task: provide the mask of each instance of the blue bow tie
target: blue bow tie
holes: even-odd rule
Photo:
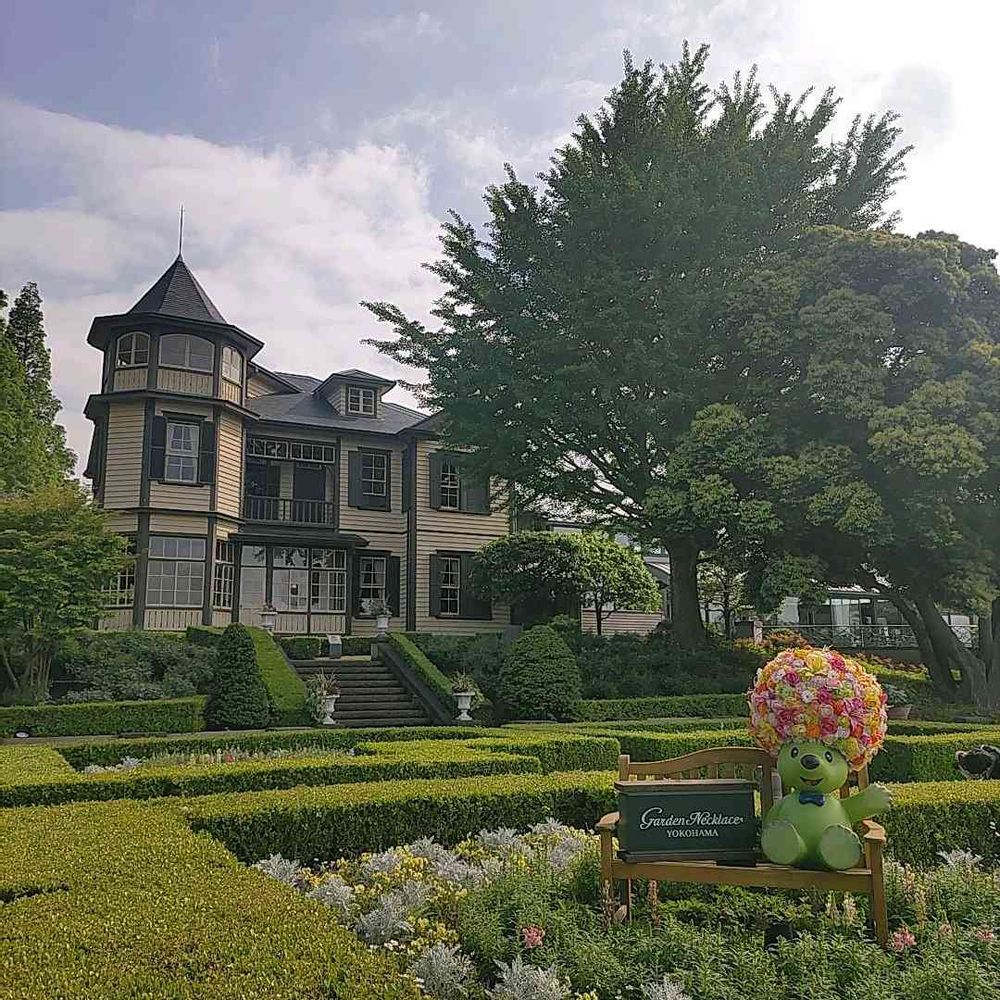
[[[825,799],[824,793],[813,791],[800,790],[798,794],[798,801],[802,804],[812,804],[818,806],[823,806]]]

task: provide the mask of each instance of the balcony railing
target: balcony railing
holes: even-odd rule
[[[763,626],[763,632],[765,636],[770,632],[791,631],[797,632],[816,645],[843,648],[873,649],[884,648],[916,648],[918,644],[913,630],[908,625],[874,625],[868,624],[846,625],[814,625],[790,623]],[[977,625],[951,625],[952,629],[961,644],[971,648],[976,645]]]
[[[309,525],[329,525],[335,523],[335,504],[330,501],[308,500],[254,496],[246,496],[244,502],[244,516],[247,520]]]

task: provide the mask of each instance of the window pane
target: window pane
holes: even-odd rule
[[[204,563],[174,560],[150,560],[147,575],[147,603],[151,606],[174,607],[201,607],[204,581]]]
[[[260,566],[262,567],[266,565],[266,548],[262,546],[255,546],[243,545],[241,552],[241,565],[246,566]]]
[[[347,409],[349,413],[359,413],[369,415],[373,415],[375,411],[375,393],[373,389],[355,386],[349,386],[347,392]]]
[[[213,367],[214,347],[210,342],[200,337],[182,334],[170,334],[160,338],[160,364],[169,366],[185,368],[201,371],[211,372]]]
[[[221,368],[221,372],[222,376],[234,382],[240,383],[242,379],[242,358],[234,348],[228,346],[223,349]]]
[[[280,611],[305,611],[308,606],[308,598],[309,574],[306,570],[274,568],[272,579],[272,602],[275,608]]]
[[[306,548],[276,547],[272,549],[272,564],[275,568],[282,567],[307,567],[308,554]]]
[[[386,493],[387,463],[387,455],[381,454],[361,452],[361,483],[363,495],[385,497]]]
[[[366,557],[360,558],[359,569],[359,598],[362,603],[369,600],[385,600],[385,579],[386,561],[384,557]]]
[[[239,602],[241,608],[256,609],[264,608],[265,600],[266,570],[262,568],[242,566],[240,578],[241,582]],[[244,547],[244,552],[248,551]]]
[[[441,481],[440,486],[441,508],[458,509],[460,505],[460,479],[457,464],[446,462],[441,465]]]
[[[323,570],[313,570],[311,574],[311,607],[312,611],[342,612],[346,610],[346,572],[342,570],[331,571]]]
[[[200,430],[199,424],[168,421],[166,436],[166,455],[164,477],[167,481],[182,482],[197,482],[198,464],[197,460]]]
[[[441,614],[459,614],[460,574],[460,559],[456,557],[441,557],[441,566],[440,595]]]

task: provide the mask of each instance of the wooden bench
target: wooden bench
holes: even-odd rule
[[[633,879],[642,878],[654,883],[679,882],[793,889],[816,889],[867,894],[870,898],[875,939],[883,948],[888,945],[888,929],[883,870],[883,850],[886,838],[884,828],[871,820],[865,820],[856,827],[864,849],[864,866],[841,871],[806,870],[773,864],[762,859],[752,866],[709,861],[624,862],[616,856],[614,842],[620,813],[614,812],[603,817],[597,825],[601,850],[601,879],[606,891],[614,898],[618,881],[626,883],[625,907],[627,916],[631,917]],[[777,780],[775,761],[763,750],[747,747],[724,747],[697,751],[673,759],[651,762],[633,762],[628,754],[619,756],[619,781],[712,778],[745,778],[756,782],[763,817],[774,802],[773,781]],[[849,777],[839,793],[843,798],[851,794],[853,777],[859,790],[868,786],[868,776],[866,768]]]

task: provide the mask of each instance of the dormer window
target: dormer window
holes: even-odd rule
[[[221,363],[221,371],[222,377],[237,384],[241,384],[242,380],[242,358],[237,350],[229,345],[223,348]]]
[[[147,333],[137,331],[128,333],[118,339],[116,351],[116,368],[123,368],[138,367],[147,365],[149,354],[149,338]]]
[[[214,347],[212,343],[200,337],[186,334],[170,334],[160,337],[159,363],[163,366],[211,373],[214,365]]]
[[[354,414],[374,416],[376,411],[376,395],[374,389],[365,387],[352,385],[347,387],[347,414]]]

